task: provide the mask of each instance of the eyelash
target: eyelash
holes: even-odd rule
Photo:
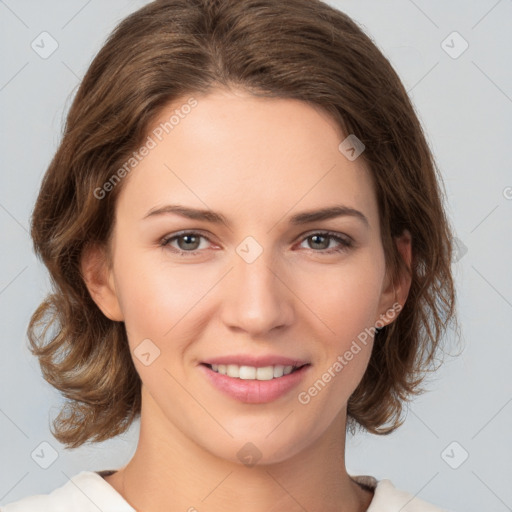
[[[311,251],[322,254],[329,254],[345,252],[346,251],[353,246],[353,240],[342,238],[336,233],[328,231],[320,231],[309,234],[302,239],[301,243],[309,238],[320,235],[320,236],[327,237],[339,243],[340,247],[332,249],[317,250],[309,249]],[[209,240],[209,238],[198,232],[192,231],[186,231],[164,237],[160,241],[160,247],[170,247],[169,244],[173,241],[182,237],[191,235]],[[202,250],[197,249],[193,251],[184,251],[171,246],[171,250],[181,256],[194,256],[202,252]]]

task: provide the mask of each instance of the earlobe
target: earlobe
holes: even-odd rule
[[[381,294],[381,303],[380,316],[375,325],[379,328],[389,324],[396,319],[399,312],[403,307],[407,299],[412,281],[411,275],[412,255],[412,239],[411,234],[406,228],[400,237],[395,238],[396,245],[402,259],[410,271],[402,270],[398,279],[394,281],[386,276],[387,282]]]
[[[124,319],[117,296],[112,272],[108,269],[107,259],[103,248],[96,244],[85,247],[82,253],[80,264],[81,273],[87,288],[91,297],[106,317],[114,321],[123,321]]]

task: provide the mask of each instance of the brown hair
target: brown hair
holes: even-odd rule
[[[386,265],[395,279],[407,269],[392,238],[407,229],[412,234],[412,282],[406,303],[397,318],[377,332],[372,355],[364,377],[348,401],[348,427],[358,426],[376,434],[390,433],[401,424],[402,402],[423,391],[419,386],[434,359],[449,322],[455,320],[455,293],[451,270],[452,243],[449,224],[444,212],[439,185],[440,177],[417,116],[398,75],[372,41],[347,15],[317,0],[158,0],[143,7],[120,22],[92,62],[76,94],[66,120],[62,141],[46,172],[32,216],[31,234],[36,252],[50,272],[53,290],[32,315],[28,330],[31,352],[38,357],[44,378],[68,399],[53,424],[52,435],[72,449],[88,441],[100,442],[124,432],[141,412],[141,382],[130,355],[124,323],[107,319],[90,296],[80,271],[80,258],[85,247],[96,242],[107,248],[112,234],[116,198],[123,187],[122,181],[100,200],[94,194],[142,143],[152,122],[167,104],[188,94],[205,94],[214,87],[240,87],[259,96],[298,99],[322,108],[335,119],[345,134],[355,134],[367,147],[362,156],[369,165],[376,188]]]

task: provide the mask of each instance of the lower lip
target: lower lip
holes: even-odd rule
[[[285,395],[296,386],[302,380],[309,369],[311,365],[306,365],[295,371],[287,375],[270,380],[262,381],[254,379],[248,379],[248,380],[230,377],[214,371],[204,364],[198,365],[213,385],[219,390],[225,393],[235,399],[242,402],[255,404],[271,402]]]

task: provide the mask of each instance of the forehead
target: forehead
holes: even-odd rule
[[[338,148],[346,136],[334,120],[320,108],[305,102],[293,99],[257,97],[242,91],[216,90],[206,95],[186,96],[163,108],[148,129],[147,136],[152,141],[150,150],[131,172],[119,200],[119,208],[129,215],[141,217],[151,208],[169,203],[176,203],[234,213],[241,218],[257,214],[261,220],[266,212],[275,219],[276,214],[283,214],[296,206],[300,211],[327,205],[343,203],[351,207],[364,210],[367,217],[377,216],[376,204],[370,171],[361,157],[351,162]]]

